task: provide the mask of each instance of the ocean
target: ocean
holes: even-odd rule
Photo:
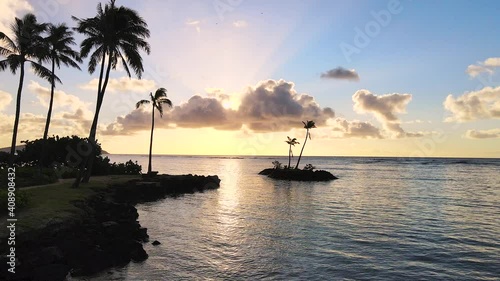
[[[144,245],[150,257],[143,263],[132,263],[122,268],[116,268],[87,279],[94,280],[500,280],[500,159],[396,158],[328,157],[303,157],[300,165],[310,164],[329,171],[340,179],[330,182],[315,183],[279,181],[258,175],[258,171],[272,166],[274,159],[287,165],[288,157],[247,157],[153,156],[153,169],[161,173],[217,175],[222,179],[220,189],[137,205],[141,225],[148,228],[151,241],[157,240],[161,242],[160,246]],[[123,162],[132,159],[147,169],[147,156],[131,155],[109,155],[111,161]]]

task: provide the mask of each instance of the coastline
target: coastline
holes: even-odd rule
[[[16,236],[17,243],[16,254],[17,259],[16,274],[9,274],[6,268],[8,266],[6,254],[2,255],[1,261],[2,273],[0,280],[64,280],[69,276],[87,276],[115,266],[123,266],[131,261],[138,262],[148,259],[148,255],[143,248],[143,243],[148,241],[147,229],[142,227],[139,222],[137,210],[134,206],[138,203],[158,200],[166,197],[204,191],[219,188],[220,179],[216,176],[178,175],[159,175],[154,178],[143,180],[138,179],[112,185],[107,188],[99,188],[96,193],[83,200],[79,200],[71,202],[82,212],[64,221],[51,223],[42,228],[27,231]],[[1,252],[6,253],[6,237],[1,237]]]

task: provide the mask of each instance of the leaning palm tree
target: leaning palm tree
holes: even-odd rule
[[[46,58],[47,53],[43,43],[43,39],[41,35],[46,29],[47,25],[42,23],[38,23],[35,15],[28,13],[22,19],[16,18],[11,27],[13,38],[9,38],[4,32],[0,32],[0,56],[6,57],[0,63],[0,71],[10,68],[11,72],[15,75],[18,70],[20,71],[16,105],[16,109],[11,148],[10,164],[13,165],[15,152],[20,113],[21,97],[23,86],[25,70],[25,62],[29,62],[35,74],[40,77],[49,80],[55,80],[60,81],[58,77],[52,75],[52,73],[39,62]]]
[[[311,139],[310,131],[309,130],[313,128],[316,128],[315,123],[315,122],[311,120],[312,121],[307,120],[306,122],[302,121],[303,125],[304,123],[304,127],[306,130],[306,135],[305,140],[298,159],[295,169],[299,169],[298,168],[301,158],[302,154],[308,138]]]
[[[150,100],[140,100],[136,105],[136,110],[143,105],[147,104],[152,103],[152,120],[151,133],[150,142],[149,155],[148,170],[148,174],[151,174],[152,170],[152,148],[153,142],[154,122],[155,108],[159,111],[161,118],[163,115],[163,104],[165,104],[172,108],[172,103],[167,97],[167,90],[164,88],[160,88],[156,90],[154,97],[150,92]]]
[[[60,70],[61,63],[67,66],[70,66],[81,70],[77,63],[82,61],[78,53],[71,48],[71,46],[76,44],[73,37],[73,32],[64,24],[55,25],[49,24],[48,31],[48,36],[44,40],[49,53],[47,59],[51,61],[51,70],[52,78],[50,79],[51,89],[49,105],[43,137],[43,145],[40,162],[40,168],[42,165],[42,160],[44,159],[46,148],[46,142],[48,134],[53,106],[55,83],[55,66]]]
[[[300,144],[297,140],[296,138],[291,139],[291,138],[287,136],[287,139],[289,139],[285,141],[288,145],[289,143],[289,150],[288,155],[289,159],[288,164],[288,169],[290,169],[291,163],[291,157],[293,157],[292,146],[295,146],[295,144]]]
[[[139,51],[144,50],[148,55],[150,52],[150,45],[144,40],[150,36],[146,22],[135,10],[122,6],[117,7],[114,0],[110,0],[103,8],[101,4],[97,4],[97,16],[83,19],[72,17],[77,23],[76,31],[87,37],[82,41],[80,54],[84,58],[90,55],[88,69],[89,73],[93,74],[100,63],[100,70],[97,95],[96,109],[89,135],[89,141],[94,148],[90,154],[83,163],[74,185],[76,187],[81,178],[79,173],[84,172],[83,182],[88,182],[92,168],[93,159],[95,158],[96,134],[99,114],[108,82],[111,69],[115,69],[119,61],[120,61],[129,77],[131,77],[130,67],[140,79],[144,70],[141,56]]]

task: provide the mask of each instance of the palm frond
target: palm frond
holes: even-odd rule
[[[167,90],[165,88],[161,87],[162,88],[158,88],[155,93],[154,98],[155,99],[157,100],[164,97],[167,97]]]
[[[172,107],[172,103],[170,99],[164,98],[160,98],[158,101],[159,104],[165,104],[169,106],[170,107]]]
[[[151,102],[148,100],[140,100],[140,101],[136,103],[136,109],[137,109],[141,106],[145,104],[149,104]]]
[[[52,82],[52,78],[54,78],[54,80],[62,84],[62,82],[57,76],[52,74],[52,72],[42,65],[38,63],[33,61],[28,61],[30,62],[35,74],[43,79],[45,79],[50,82]]]
[[[0,42],[2,42],[7,45],[5,46],[11,49],[8,50],[13,53],[20,51],[18,49],[18,48],[12,39],[8,37],[5,33],[1,32],[0,33]]]

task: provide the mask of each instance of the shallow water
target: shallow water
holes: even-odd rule
[[[150,259],[142,263],[132,263],[125,267],[111,270],[89,280],[318,280],[451,280],[500,280],[500,159],[463,159],[353,158],[305,157],[301,163],[311,163],[319,169],[329,170],[340,179],[327,183],[303,183],[272,180],[256,174],[277,158],[284,164],[288,159],[275,157],[186,157],[158,156],[154,158],[154,170],[172,174],[218,174],[222,181],[221,189],[138,205],[140,224],[148,229],[151,241],[160,240],[160,246],[144,245]],[[147,156],[109,155],[112,161],[136,160],[146,168]]]

